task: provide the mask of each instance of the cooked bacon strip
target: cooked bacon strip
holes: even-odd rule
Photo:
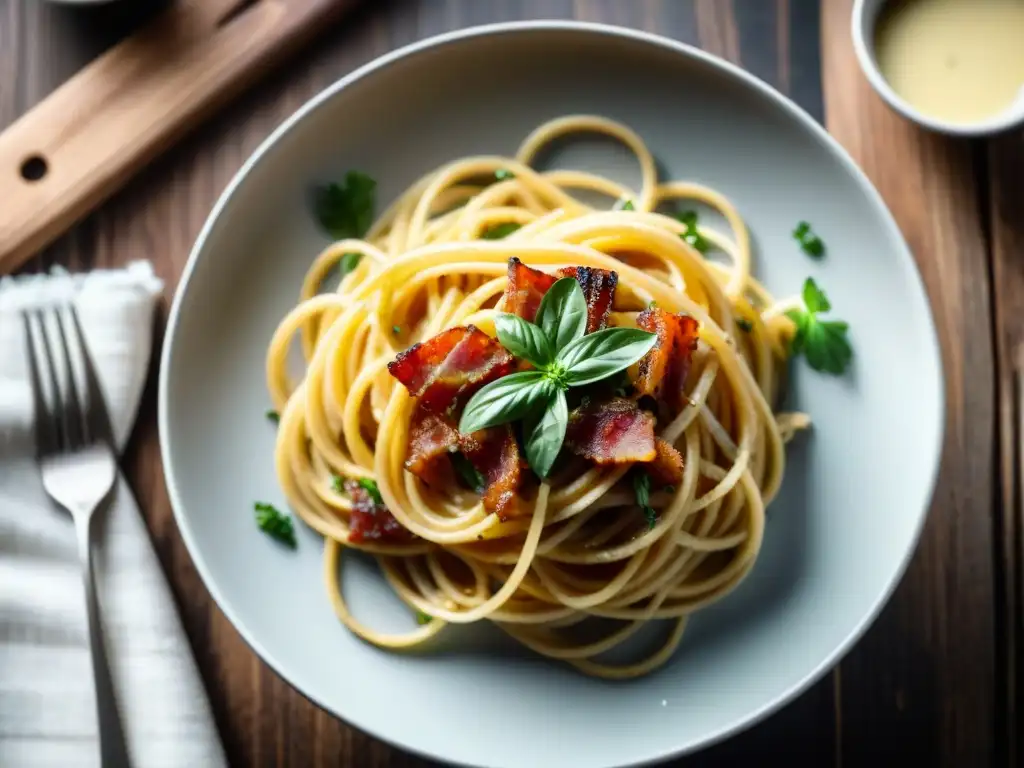
[[[583,266],[562,268],[558,273],[561,277],[574,277],[582,288],[587,305],[588,317],[585,333],[591,333],[605,327],[613,302],[618,279],[617,272]]]
[[[412,395],[420,398],[420,405],[429,410],[442,411],[459,399],[466,399],[486,384],[511,372],[514,365],[514,358],[497,341],[473,326],[451,328],[400,353],[388,366],[389,372],[405,386]]]
[[[556,281],[556,277],[527,266],[515,257],[509,259],[507,284],[504,295],[504,311],[517,315],[528,321],[533,322],[543,296]]]
[[[593,401],[574,410],[570,415],[564,443],[571,451],[600,465],[634,462],[649,462],[655,460],[656,452],[654,430],[655,420],[652,414],[640,410],[636,403],[630,400],[616,397],[609,400]]]
[[[657,344],[639,362],[639,373],[633,385],[637,395],[650,395],[667,404],[676,411],[681,410],[686,402],[684,386],[698,338],[698,322],[690,316],[673,314],[658,308],[651,308],[640,313],[636,320],[638,328],[658,334]]]
[[[523,512],[516,496],[523,476],[523,464],[516,439],[511,426],[507,424],[482,430],[462,437],[460,444],[461,451],[484,477],[486,484],[483,496],[483,503],[486,510],[495,514],[503,521],[514,518]]]
[[[346,480],[344,487],[354,505],[349,517],[350,541],[357,544],[368,542],[391,543],[402,543],[410,541],[415,537],[399,523],[385,505],[376,503],[365,488],[354,480]]]
[[[405,468],[430,485],[438,484],[450,479],[449,461],[437,461],[458,448],[460,436],[453,417],[428,410],[420,403],[416,408],[410,424],[408,452]]]
[[[650,476],[655,489],[659,490],[666,486],[677,486],[682,482],[684,464],[682,456],[670,443],[658,437],[655,441],[656,456],[650,463],[644,467]]]

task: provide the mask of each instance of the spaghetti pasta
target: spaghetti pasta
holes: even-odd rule
[[[625,126],[597,116],[569,116],[544,124],[527,137],[515,157],[473,157],[446,164],[417,181],[373,224],[363,239],[336,241],[316,258],[301,289],[300,301],[275,331],[267,355],[267,384],[280,416],[274,464],[293,511],[325,538],[324,577],[336,614],[349,629],[371,643],[394,649],[419,645],[449,625],[490,620],[535,652],[566,661],[586,673],[615,679],[643,675],[666,661],[680,641],[689,615],[727,595],[750,571],[761,547],[766,507],[778,491],[784,469],[783,432],[774,413],[792,323],[752,275],[747,229],[729,200],[713,190],[690,182],[659,182],[653,157],[641,139]],[[638,470],[629,463],[589,464],[578,458],[560,462],[545,480],[531,478],[516,489],[522,514],[505,518],[486,507],[478,491],[459,481],[426,482],[406,468],[418,400],[389,373],[388,364],[414,343],[427,341],[448,329],[474,327],[494,337],[496,314],[506,307],[509,259],[547,273],[573,266],[617,273],[617,291],[606,322],[615,327],[633,327],[652,302],[663,311],[695,319],[700,329],[678,411],[657,418],[657,436],[682,457],[681,477],[673,487],[651,486],[642,501],[628,479]],[[374,555],[397,596],[425,618],[421,626],[406,635],[382,634],[355,619],[342,596],[340,562],[346,548]],[[635,153],[642,177],[639,191],[585,171],[537,170],[530,164],[551,141],[578,132],[598,132],[618,140]],[[681,200],[698,201],[722,212],[732,234],[697,228],[700,238],[726,258],[712,261],[683,238],[694,225],[661,211]],[[641,659],[611,664],[604,655],[656,619],[671,622],[659,650]],[[393,517],[395,536],[357,536],[357,517],[367,511]],[[291,381],[285,361],[294,336],[300,334],[307,367],[300,381]],[[333,292],[321,293],[321,285],[346,254],[360,255]],[[584,191],[621,201],[614,209],[596,209],[573,194]],[[786,416],[785,438],[807,421]],[[591,622],[597,635],[579,631]]]

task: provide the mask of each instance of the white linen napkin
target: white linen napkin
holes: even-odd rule
[[[20,309],[73,300],[104,391],[118,445],[122,447],[130,433],[148,370],[155,302],[162,287],[148,263],[137,262],[124,269],[71,275],[60,269],[49,275],[0,279],[0,765],[4,768],[88,768],[99,765],[96,718],[83,589],[72,519],[46,497],[32,454],[32,409]],[[216,768],[227,765],[206,694],[164,576],[136,503],[123,477],[119,475],[112,502],[94,521],[94,567],[110,665],[133,768]]]

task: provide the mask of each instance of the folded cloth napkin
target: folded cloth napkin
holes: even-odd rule
[[[32,453],[32,411],[20,309],[73,301],[105,395],[116,439],[122,448],[131,430],[149,364],[154,306],[162,285],[146,262],[122,269],[77,275],[55,270],[53,274],[0,280],[0,765],[4,768],[86,768],[99,765],[97,725],[82,582],[72,519],[46,497]],[[166,582],[135,501],[123,477],[119,475],[111,505],[98,511],[93,528],[95,578],[118,705],[134,768],[216,768],[227,765],[205,691]]]

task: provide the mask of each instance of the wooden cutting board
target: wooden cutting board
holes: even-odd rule
[[[95,60],[0,135],[0,274],[12,272],[118,189],[129,178],[217,107],[355,5],[357,0],[179,0],[142,29]]]

